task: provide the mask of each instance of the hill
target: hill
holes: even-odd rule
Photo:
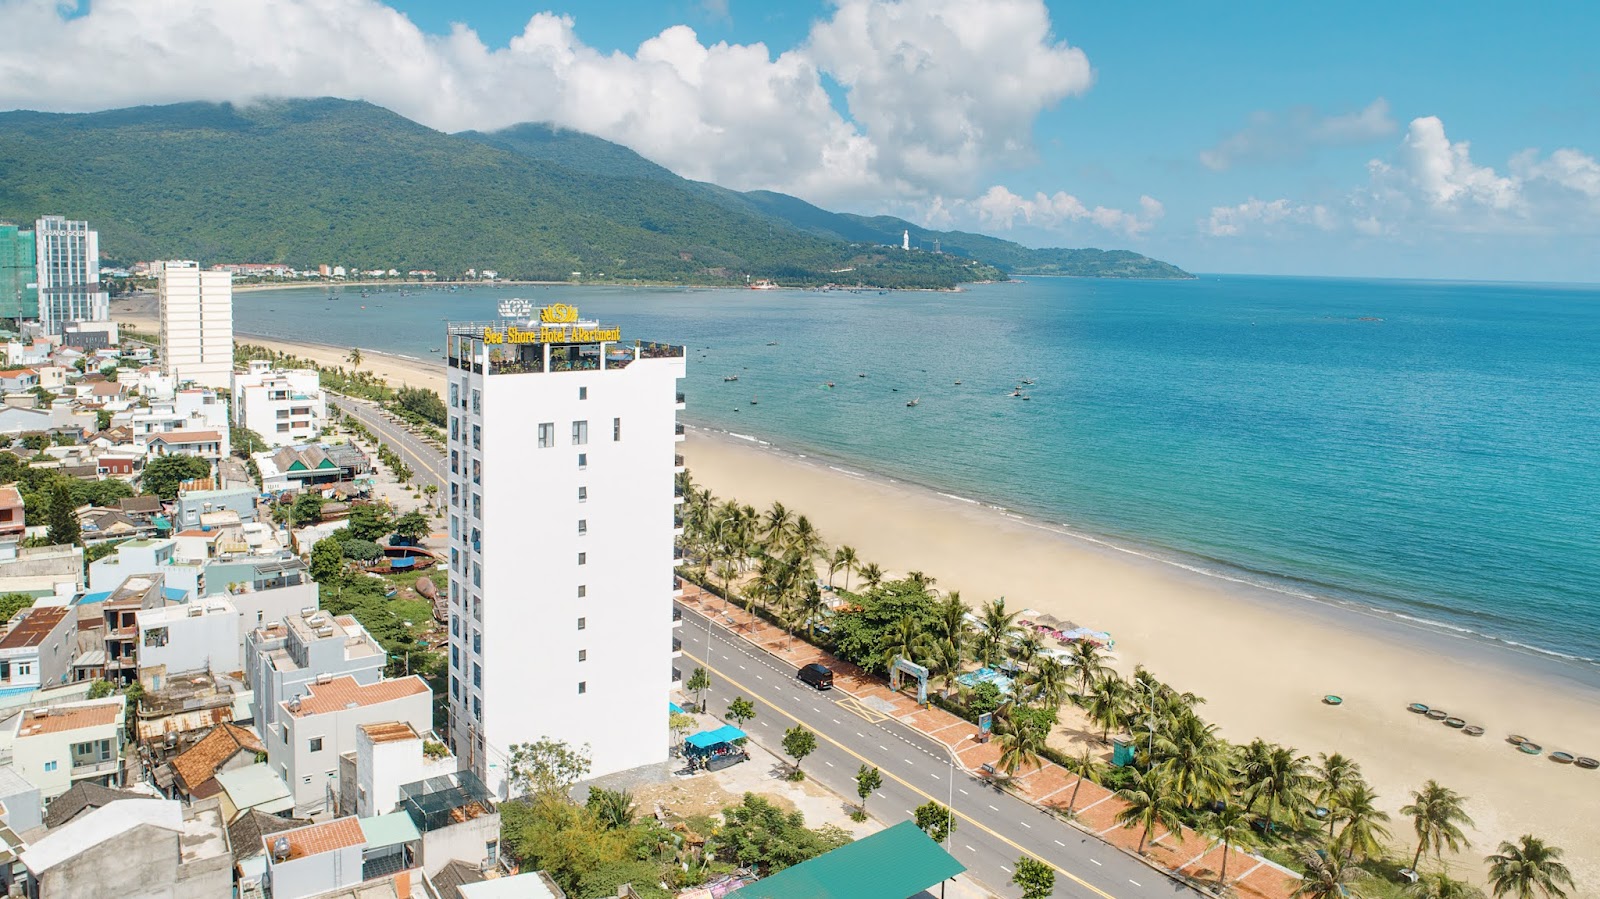
[[[732,192],[680,178],[620,146],[584,135],[529,124],[490,134],[445,135],[366,103],[321,98],[242,105],[192,103],[74,115],[19,112],[0,113],[0,219],[25,220],[56,212],[90,220],[100,229],[102,253],[117,260],[168,258],[431,269],[451,273],[473,268],[498,270],[504,278],[626,280],[736,284],[758,277],[799,285],[839,282],[888,287],[941,287],[1004,276],[976,252],[905,253],[882,245],[899,242],[899,220],[855,219],[809,207],[831,224],[817,228],[799,213],[778,214],[801,200]],[[1025,254],[1033,252],[1004,241],[993,242]]]

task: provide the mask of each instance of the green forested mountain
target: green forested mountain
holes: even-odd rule
[[[891,287],[944,287],[1031,268],[1014,262],[1033,253],[1098,251],[1036,251],[978,235],[949,235],[942,254],[893,250],[904,222],[839,216],[779,194],[742,194],[686,180],[613,143],[545,126],[524,125],[489,134],[446,135],[366,103],[324,99],[269,102],[247,106],[194,103],[87,114],[0,113],[0,220],[28,221],[41,214],[59,213],[92,221],[101,232],[101,252],[114,259],[174,258],[429,269],[452,275],[468,268],[495,269],[504,277],[555,279],[637,279],[701,283],[743,283],[748,276],[788,284],[859,283]],[[1004,251],[1011,253],[1011,265],[992,264]]]

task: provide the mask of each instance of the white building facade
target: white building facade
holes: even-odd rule
[[[105,321],[109,319],[109,297],[100,285],[98,235],[86,221],[69,220],[61,216],[46,216],[37,220],[35,226],[35,242],[40,324],[47,334],[61,334],[67,321]]]
[[[229,388],[231,380],[233,353],[232,273],[202,270],[192,261],[165,262],[158,283],[161,358],[165,373],[179,383],[190,381],[210,388]]]
[[[320,387],[319,373],[312,370],[275,371],[265,360],[251,360],[246,372],[233,373],[232,401],[234,422],[259,434],[269,447],[278,447],[314,440],[326,425],[327,415],[325,394]]]
[[[673,651],[674,541],[680,512],[675,494],[676,450],[682,431],[676,420],[685,365],[683,347],[621,340],[620,328],[579,320],[576,308],[560,304],[532,313],[512,300],[498,322],[450,324],[447,339],[451,540],[450,739],[455,754],[499,796],[509,795],[504,779],[511,745],[548,737],[590,749],[594,777],[664,761]]]

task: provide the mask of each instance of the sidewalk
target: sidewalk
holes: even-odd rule
[[[850,663],[838,659],[684,579],[680,603],[706,615],[725,628],[797,668],[817,661],[834,671],[834,686],[853,698],[840,705],[872,723],[892,718],[943,743],[968,772],[982,777],[981,765],[997,763],[1001,751],[997,743],[977,743],[977,726],[937,707],[919,708],[912,697],[891,691],[883,680]],[[1110,791],[1091,781],[1081,779],[1052,762],[1020,768],[1006,785],[1008,790],[1031,804],[1051,812],[1131,855],[1137,852],[1140,830],[1121,827],[1115,818],[1127,806]],[[1186,828],[1176,833],[1159,828],[1146,843],[1145,862],[1210,886],[1220,871],[1223,849],[1211,847],[1210,840]],[[1289,899],[1298,884],[1298,876],[1262,858],[1235,849],[1228,852],[1229,886],[1240,896],[1250,899]],[[1069,810],[1077,815],[1066,819]]]

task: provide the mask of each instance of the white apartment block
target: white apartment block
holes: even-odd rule
[[[11,765],[27,780],[39,787],[42,797],[47,801],[65,792],[75,783],[86,780],[110,787],[121,784],[121,754],[125,743],[124,724],[126,697],[118,695],[102,699],[27,709],[15,717],[11,734]]]
[[[153,439],[161,438],[160,443],[175,447],[196,436],[210,437],[209,444],[224,456],[231,452],[227,404],[220,399],[213,389],[187,388],[175,391],[168,399],[152,399],[148,406],[113,414],[111,423],[113,427],[125,425],[131,429],[135,446],[148,449]]]
[[[301,443],[315,439],[326,425],[327,415],[325,394],[320,387],[319,374],[312,370],[274,371],[269,361],[251,360],[245,373],[235,372],[232,377],[233,418],[236,424],[256,432],[271,448]]]
[[[136,614],[138,632],[137,655],[139,674],[158,669],[168,677],[187,672],[229,673],[241,671],[240,611],[225,598],[209,597],[151,609],[140,609]]]
[[[387,656],[379,643],[351,616],[336,616],[316,608],[314,603],[278,622],[255,628],[246,636],[245,669],[248,686],[253,690],[252,715],[258,729],[264,733],[279,724],[283,705],[306,695],[314,683],[334,677],[348,677],[360,684],[374,684],[382,678]]]
[[[202,270],[192,261],[165,262],[158,283],[161,358],[164,371],[177,382],[191,381],[213,389],[230,387],[233,355],[232,273]]]
[[[62,216],[46,216],[37,220],[35,226],[35,242],[40,324],[46,334],[61,334],[67,321],[105,321],[109,319],[109,297],[100,285],[98,235],[85,221],[68,220]]]
[[[76,650],[76,616],[67,606],[41,605],[20,610],[8,624],[4,636],[0,638],[0,697],[20,695],[65,682]]]
[[[562,304],[536,311],[514,301],[502,305],[500,321],[448,325],[447,395],[450,411],[451,618],[448,731],[455,754],[501,798],[510,746],[548,737],[590,749],[594,777],[664,761],[673,651],[674,538],[680,526],[674,479],[685,360],[683,347],[621,340],[620,328],[579,320],[576,308]]]

